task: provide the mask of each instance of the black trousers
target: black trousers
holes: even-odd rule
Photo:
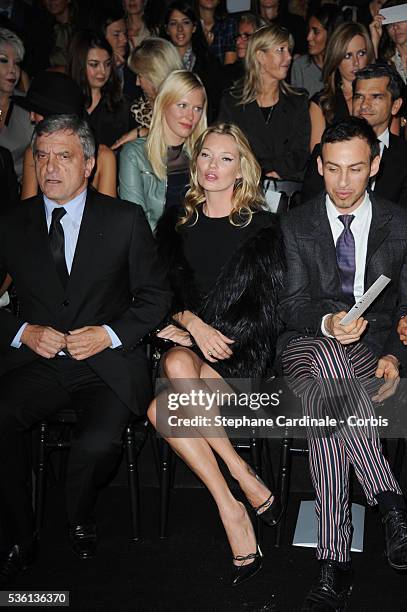
[[[70,524],[80,524],[93,519],[93,513],[98,489],[106,484],[116,466],[120,456],[122,434],[131,414],[129,409],[85,362],[57,356],[52,360],[40,359],[12,371],[0,378],[0,546],[23,542],[32,537],[34,522],[24,432],[34,424],[68,406],[77,410],[78,422],[73,434],[67,472],[66,497],[68,520]]]

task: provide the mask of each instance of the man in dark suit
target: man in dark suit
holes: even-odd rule
[[[353,116],[365,118],[373,128],[380,143],[380,163],[378,173],[370,180],[370,187],[376,194],[401,205],[407,206],[407,144],[405,140],[389,132],[389,126],[393,117],[397,115],[402,104],[402,97],[403,83],[396,70],[387,64],[372,64],[357,72],[353,85]],[[303,203],[318,195],[324,188],[322,177],[318,172],[317,159],[320,154],[320,145],[316,145],[308,163],[304,178],[301,199]]]
[[[315,490],[318,525],[317,557],[320,563],[319,583],[308,593],[303,610],[321,610],[344,609],[352,587],[350,552],[352,528],[349,509],[349,467],[352,463],[370,505],[378,504],[386,534],[386,550],[389,563],[395,569],[407,569],[407,517],[405,503],[400,489],[382,452],[376,426],[374,402],[381,402],[394,392],[399,380],[399,367],[405,356],[405,349],[396,332],[396,323],[405,311],[407,299],[407,211],[366,191],[369,178],[375,175],[379,164],[379,146],[374,132],[364,119],[352,118],[326,129],[322,138],[322,156],[318,160],[319,171],[324,178],[326,193],[311,202],[292,211],[282,219],[287,261],[287,276],[281,299],[281,315],[287,330],[280,339],[280,350],[284,373],[296,394],[301,397],[304,414],[311,418],[333,417],[335,421],[330,428],[311,427],[307,430],[311,476]],[[392,280],[368,310],[365,318],[360,317],[347,325],[340,324],[346,313],[382,273]],[[354,427],[355,417],[363,419],[360,427]]]
[[[106,483],[120,456],[122,432],[132,413],[143,414],[152,395],[148,361],[139,341],[163,319],[169,306],[170,294],[162,267],[157,258],[154,241],[140,206],[107,197],[86,188],[94,163],[95,144],[88,123],[71,115],[48,117],[35,127],[33,145],[37,179],[43,195],[27,200],[4,215],[0,221],[0,278],[8,271],[14,280],[20,303],[19,318],[0,310],[0,348],[2,365],[8,371],[0,380],[0,584],[4,584],[31,559],[33,546],[33,516],[24,456],[23,432],[36,422],[70,404],[78,410],[78,424],[72,440],[67,479],[67,507],[71,544],[81,558],[92,557],[96,544],[94,507],[98,489]]]

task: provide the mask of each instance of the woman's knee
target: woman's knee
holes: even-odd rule
[[[193,354],[187,349],[181,347],[177,347],[168,351],[164,356],[164,361],[163,366],[166,376],[171,379],[174,378],[193,378],[198,376],[198,372],[195,363]]]
[[[156,406],[156,400],[154,399],[150,404],[147,411],[147,415],[149,420],[154,427],[156,427],[156,413],[157,415]]]

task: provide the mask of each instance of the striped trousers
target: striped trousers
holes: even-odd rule
[[[345,562],[350,560],[350,550],[352,531],[349,503],[349,465],[353,465],[355,472],[370,505],[376,504],[375,496],[381,492],[390,491],[401,495],[401,490],[392,473],[389,465],[382,453],[380,441],[376,427],[369,425],[356,429],[347,426],[347,417],[353,414],[365,420],[375,416],[374,406],[371,398],[380,383],[374,376],[378,360],[365,345],[358,343],[344,346],[334,339],[302,337],[291,341],[283,352],[282,359],[284,374],[290,387],[297,396],[301,396],[303,415],[319,418],[326,415],[344,422],[344,426],[335,428],[331,431],[308,428],[307,433],[311,476],[316,495],[316,511],[318,522],[317,558]]]

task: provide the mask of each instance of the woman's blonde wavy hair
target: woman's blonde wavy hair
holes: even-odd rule
[[[147,138],[146,147],[147,156],[151,164],[154,174],[161,180],[165,180],[167,173],[166,163],[167,161],[167,145],[165,137],[165,110],[171,105],[180,101],[193,90],[199,88],[204,92],[204,98],[203,111],[201,117],[194,130],[186,140],[184,145],[187,153],[191,156],[196,141],[200,134],[204,131],[207,126],[206,112],[207,106],[207,98],[205,89],[199,77],[193,73],[187,70],[175,70],[165,79],[160,88],[154,106],[149,134]]]
[[[209,127],[197,139],[193,152],[190,165],[190,187],[186,195],[184,203],[185,214],[178,220],[177,229],[192,220],[194,225],[197,221],[199,216],[198,207],[205,202],[205,192],[198,180],[197,160],[207,137],[211,134],[227,135],[233,138],[237,146],[239,153],[240,172],[242,177],[236,180],[232,197],[232,209],[229,215],[229,220],[232,225],[239,226],[245,226],[250,223],[255,210],[260,210],[264,208],[264,197],[260,186],[261,168],[255,157],[243,132],[235,124],[221,123]]]
[[[173,44],[168,41],[161,38],[151,37],[143,40],[131,53],[128,59],[128,66],[134,73],[142,75],[149,80],[157,91],[167,76],[174,70],[182,69],[183,65],[179,54]]]
[[[261,27],[250,37],[245,58],[245,74],[243,84],[243,90],[241,93],[239,104],[245,105],[253,102],[262,91],[261,65],[257,57],[257,51],[265,51],[288,42],[289,49],[292,50],[294,46],[294,40],[291,34],[286,29],[275,24]],[[286,94],[295,94],[299,93],[289,85],[284,80],[280,82],[280,90]]]

